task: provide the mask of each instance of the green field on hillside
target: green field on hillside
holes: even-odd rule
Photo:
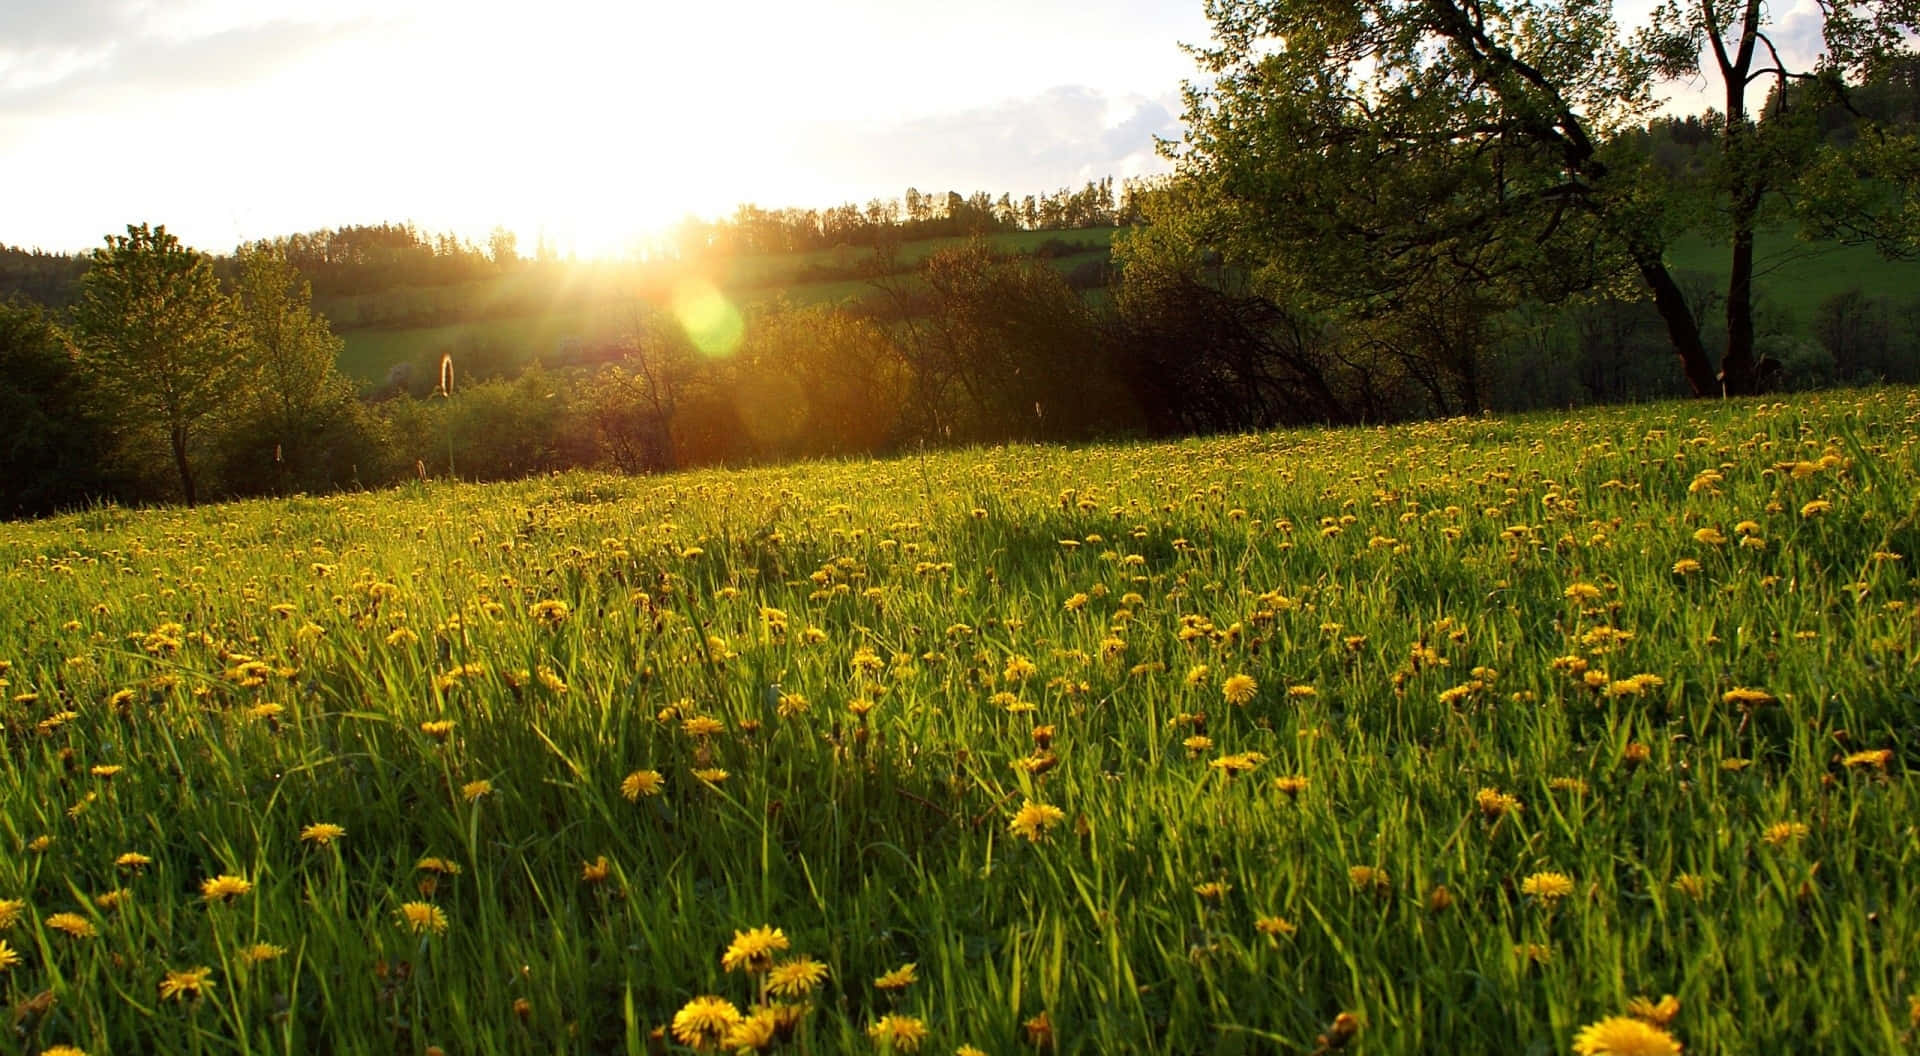
[[[580,344],[593,345],[616,337],[636,305],[665,299],[614,266],[587,265],[561,284],[534,270],[464,286],[395,291],[320,303],[346,341],[341,370],[365,386],[381,384],[395,363],[431,364],[443,352],[483,345],[512,350],[519,362],[558,355]],[[1829,297],[1855,288],[1872,295],[1903,296],[1920,287],[1920,263],[1887,261],[1867,247],[1801,243],[1787,231],[1769,231],[1761,237],[1759,288],[1763,323],[1771,319],[1793,333],[1807,335],[1818,306]],[[809,268],[847,268],[872,256],[869,250],[842,249],[790,255],[759,255],[726,261],[713,270],[716,283],[745,306],[780,296],[795,304],[835,303],[872,294],[871,284],[861,280],[806,281]],[[469,319],[435,326],[388,328],[351,325],[361,315],[400,301],[417,302]],[[1688,236],[1672,249],[1669,260],[1681,272],[1708,276],[1716,286],[1725,282],[1726,251],[1701,236]],[[1007,252],[1031,252],[1054,240],[1072,244],[1110,241],[1120,228],[1014,233],[994,235],[990,241]],[[964,239],[931,239],[901,245],[898,260],[912,265],[936,250],[964,243]],[[1077,254],[1056,261],[1067,270],[1088,258]]]
[[[435,481],[388,492],[137,512],[110,509],[0,528],[0,707],[11,765],[0,769],[0,967],[23,1051],[219,1053],[403,1052],[1563,1053],[1604,1036],[1637,1052],[1898,1052],[1912,1047],[1920,1014],[1919,754],[1920,390],[1883,389],[1803,396],[1076,449],[1022,447],[643,478],[575,474],[489,487]]]
[[[594,344],[615,337],[637,306],[664,303],[678,271],[663,267],[587,264],[552,271],[530,268],[479,283],[408,289],[320,300],[316,305],[346,341],[340,369],[363,385],[379,385],[396,363],[431,364],[441,353],[479,344],[514,348],[520,360],[531,360],[576,343]],[[873,258],[871,249],[845,247],[802,254],[760,254],[727,259],[688,269],[710,280],[742,306],[782,297],[795,304],[835,303],[872,294],[872,284],[861,278],[812,278],[817,274],[846,275]],[[1007,232],[990,236],[988,241],[1003,252],[1033,252],[1056,242],[1074,247],[1109,244],[1118,227],[1062,231]],[[966,238],[923,239],[897,247],[897,264],[910,267],[937,251],[965,244]],[[386,313],[423,311],[459,320],[441,325],[393,327],[360,324]],[[1088,259],[1089,253],[1058,257],[1056,264],[1067,270]]]
[[[1787,230],[1762,230],[1757,241],[1755,281],[1763,323],[1768,312],[1777,313],[1779,322],[1793,333],[1806,334],[1820,305],[1833,296],[1856,289],[1871,296],[1910,298],[1920,294],[1920,262],[1888,260],[1869,247],[1802,241]],[[1717,294],[1723,295],[1728,266],[1726,248],[1696,234],[1680,239],[1667,256],[1675,270],[1711,276]]]

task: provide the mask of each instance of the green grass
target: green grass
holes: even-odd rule
[[[345,341],[340,370],[363,385],[379,385],[399,362],[431,366],[442,351],[453,351],[476,342],[511,348],[523,362],[549,353],[569,342],[595,343],[615,337],[636,303],[666,304],[676,273],[662,266],[587,264],[551,272],[532,267],[481,282],[442,287],[414,288],[321,300],[316,306]],[[864,279],[812,279],[810,269],[850,269],[872,258],[871,250],[847,248],[798,254],[754,254],[720,260],[703,269],[717,286],[744,306],[783,296],[793,304],[837,303],[873,293]],[[1052,241],[1105,245],[1119,228],[1096,228],[1070,231],[1009,232],[990,236],[990,243],[1005,252],[1031,252]],[[898,247],[898,263],[910,267],[937,251],[965,244],[966,238],[923,239]],[[459,321],[433,326],[377,326],[378,319],[396,312],[433,313]],[[1068,270],[1085,257],[1059,257],[1055,264]]]
[[[635,300],[636,278],[611,265],[586,265],[556,283],[554,275],[532,269],[480,283],[451,287],[412,289],[336,299],[321,304],[346,342],[340,369],[363,385],[380,385],[395,364],[414,363],[429,370],[440,354],[478,343],[513,349],[522,362],[550,354],[572,342],[596,343],[616,337]],[[1920,262],[1887,261],[1867,247],[1803,243],[1782,229],[1761,232],[1758,288],[1762,313],[1791,333],[1809,335],[1818,305],[1832,296],[1855,288],[1872,295],[1900,296],[1920,285]],[[871,294],[871,286],[861,280],[803,281],[809,267],[847,267],[872,257],[866,249],[841,249],[798,254],[751,255],[722,261],[713,269],[716,283],[745,305],[781,296],[796,304],[838,303]],[[1724,295],[1727,250],[1700,235],[1681,238],[1669,253],[1669,261],[1679,271],[1708,276],[1716,295]],[[1055,239],[1075,243],[1109,241],[1119,229],[999,233],[990,240],[1005,252],[1030,252]],[[396,305],[446,312],[463,320],[438,326],[394,328],[354,325],[372,312],[397,310]],[[928,239],[901,245],[898,260],[911,266],[937,250],[963,244],[965,239]],[[1083,256],[1057,259],[1063,270],[1079,264]],[[650,303],[665,301],[658,290],[640,298]],[[642,284],[665,281],[656,274]]]
[[[1778,313],[1778,321],[1789,333],[1808,334],[1821,303],[1838,294],[1857,289],[1871,296],[1907,297],[1920,287],[1920,262],[1887,260],[1869,247],[1807,242],[1797,239],[1788,228],[1761,231],[1757,242],[1756,283],[1761,311]],[[1696,234],[1679,239],[1669,252],[1668,261],[1678,270],[1711,276],[1716,294],[1722,297],[1729,266],[1727,248]]]
[[[752,1004],[755,982],[720,965],[735,931],[771,924],[828,970],[790,1050],[860,1051],[877,1016],[910,1014],[931,1033],[922,1051],[1028,1052],[1026,1022],[1045,1011],[1059,1052],[1306,1052],[1341,1012],[1359,1017],[1354,1052],[1566,1052],[1580,1027],[1671,992],[1688,1052],[1893,1052],[1908,1046],[1920,932],[1920,849],[1914,830],[1920,390],[1895,389],[1760,402],[1690,403],[1359,431],[1297,432],[1082,450],[1028,447],[637,479],[578,474],[490,487],[435,482],[383,493],[138,512],[110,509],[0,529],[0,699],[10,763],[0,771],[0,934],[20,960],[2,975],[25,1051],[68,1042],[95,1052],[639,1052],[697,994]],[[161,1000],[165,973],[205,967],[212,983],[198,1000]],[[1010,828],[1027,800],[1062,812],[1037,842]],[[398,920],[408,901],[439,907],[445,933],[411,934]],[[1526,877],[1551,870],[1572,880],[1565,899],[1524,894]],[[664,775],[663,793],[628,801],[622,780],[643,769]],[[209,904],[203,881],[243,876],[251,893]],[[920,981],[892,995],[871,980],[908,962]],[[48,924],[78,913],[98,934],[74,939]],[[329,846],[301,840],[315,822],[345,827]],[[1519,801],[1497,818],[1480,804],[1484,788]],[[461,868],[423,887],[429,855]],[[1242,704],[1224,699],[1241,674],[1258,684]],[[1805,824],[1804,837],[1768,841],[1778,822]],[[285,955],[248,965],[255,942]]]

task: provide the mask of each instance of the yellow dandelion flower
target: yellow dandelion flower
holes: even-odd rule
[[[1770,704],[1776,700],[1773,694],[1765,690],[1747,687],[1733,687],[1722,694],[1722,700],[1725,705],[1748,707]]]
[[[1223,899],[1232,889],[1232,885],[1224,882],[1216,881],[1209,881],[1194,885],[1193,892],[1204,900],[1217,901]]]
[[[1822,499],[1815,499],[1804,504],[1800,509],[1799,513],[1802,518],[1809,518],[1830,512],[1834,509],[1832,502]]]
[[[0,939],[0,972],[7,971],[22,963],[22,957],[5,941]]]
[[[1210,761],[1209,766],[1224,773],[1229,777],[1256,769],[1267,760],[1267,756],[1257,751],[1229,754]]]
[[[240,876],[229,874],[222,874],[202,882],[201,891],[204,900],[210,902],[230,902],[235,898],[249,894],[253,887],[252,882]]]
[[[810,701],[804,695],[796,693],[783,693],[778,697],[776,711],[780,718],[790,718],[807,712],[810,708]]]
[[[781,1012],[771,1007],[762,1007],[754,1009],[746,1016],[729,1028],[721,1043],[721,1047],[737,1054],[762,1051],[771,1047],[780,1035],[783,1021]]]
[[[421,901],[409,901],[401,905],[396,911],[396,924],[415,935],[430,934],[438,935],[444,933],[448,925],[448,919],[444,911],[434,904]]]
[[[1296,798],[1309,787],[1309,779],[1304,776],[1296,775],[1287,775],[1274,778],[1272,785],[1274,789],[1291,799]]]
[[[766,985],[769,993],[783,997],[801,997],[818,988],[828,976],[827,966],[810,957],[801,956],[773,964],[767,973]]]
[[[159,984],[159,993],[162,1000],[184,1001],[201,997],[204,991],[212,986],[210,968],[203,966],[185,970],[168,971]]]
[[[329,823],[315,823],[302,828],[300,835],[301,841],[314,843],[321,846],[325,846],[342,837],[346,834],[346,830],[340,825]]]
[[[917,982],[917,963],[909,962],[880,976],[873,980],[873,987],[886,991],[901,991]]]
[[[589,884],[599,884],[604,882],[610,877],[612,870],[612,864],[606,855],[601,855],[591,862],[584,862],[582,868],[582,881]]]
[[[1297,932],[1297,925],[1277,915],[1264,915],[1256,918],[1255,927],[1258,932],[1272,940],[1276,941],[1280,938],[1290,936]]]
[[[1349,868],[1348,873],[1351,885],[1357,890],[1384,893],[1390,889],[1390,879],[1388,873],[1382,868],[1365,865],[1356,865]]]
[[[1489,819],[1497,819],[1509,814],[1518,814],[1524,810],[1524,806],[1516,796],[1504,793],[1490,787],[1483,787],[1476,792],[1475,802],[1482,815]]]
[[[462,871],[462,866],[455,862],[437,857],[426,857],[418,860],[416,864],[416,870],[438,875],[455,876],[460,875]]]
[[[908,1052],[917,1052],[929,1033],[924,1021],[918,1018],[899,1014],[887,1014],[870,1025],[868,1029],[869,1036],[885,1051]]]
[[[684,720],[682,724],[682,730],[689,735],[699,737],[706,737],[723,732],[725,728],[723,723],[716,719],[706,716],[693,716]]]
[[[662,794],[665,778],[657,771],[649,769],[633,771],[623,779],[620,788],[621,794],[630,801],[637,802],[640,798]]]
[[[75,939],[91,939],[97,934],[97,930],[92,922],[77,913],[67,912],[53,913],[44,919],[45,926]]]
[[[1695,541],[1704,545],[1720,546],[1726,544],[1727,538],[1715,527],[1704,527],[1697,530],[1692,534]]]
[[[1574,882],[1571,877],[1564,873],[1553,871],[1541,871],[1527,876],[1522,883],[1522,893],[1534,897],[1551,904],[1570,894],[1574,888]]]
[[[1894,753],[1889,749],[1876,749],[1854,752],[1844,757],[1843,765],[1848,768],[1872,768],[1885,770]]]
[[[0,899],[0,930],[6,930],[16,926],[23,917],[26,907],[24,900],[16,899]]]
[[[730,776],[730,772],[720,768],[702,768],[691,771],[693,777],[709,785],[717,785],[727,780]]]
[[[241,961],[248,965],[258,965],[284,956],[287,951],[285,947],[269,943],[259,942],[240,948],[239,955]]]
[[[463,784],[460,790],[460,795],[465,802],[473,802],[493,792],[493,786],[490,780],[480,779]]]
[[[1628,1016],[1611,1016],[1582,1028],[1575,1037],[1574,1052],[1579,1056],[1678,1056],[1682,1050],[1681,1043],[1664,1029]]]
[[[1803,839],[1810,833],[1808,824],[1796,821],[1780,821],[1769,824],[1762,832],[1762,839],[1770,845],[1776,847]]]
[[[765,925],[745,931],[736,931],[732,941],[722,955],[721,962],[724,971],[730,972],[741,970],[755,974],[766,971],[771,965],[774,954],[788,949],[790,944],[782,929]]]
[[[84,1050],[75,1046],[63,1044],[57,1044],[41,1050],[41,1056],[89,1056]]]
[[[1064,819],[1064,812],[1056,807],[1026,799],[1013,818],[1009,826],[1011,832],[1032,842],[1038,842],[1052,826]]]
[[[700,1051],[707,1051],[720,1045],[726,1036],[743,1018],[738,1008],[729,1001],[717,996],[705,995],[693,998],[674,1014],[671,1030],[675,1039]]]
[[[1258,683],[1252,676],[1242,673],[1229,676],[1222,685],[1222,696],[1229,703],[1237,706],[1246,704],[1253,699],[1258,689]]]
[[[1700,573],[1702,566],[1699,561],[1691,558],[1684,558],[1675,562],[1671,568],[1672,574],[1685,576]]]
[[[447,740],[454,728],[455,724],[453,720],[430,720],[420,723],[419,728],[422,733],[435,740],[443,742]]]

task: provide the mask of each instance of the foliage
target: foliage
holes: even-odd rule
[[[0,517],[35,515],[81,506],[103,495],[130,490],[131,483],[119,465],[111,432],[86,375],[78,368],[69,339],[39,308],[0,303]]]
[[[1384,341],[1405,348],[1407,334],[1425,335],[1455,350],[1425,361],[1447,363],[1464,390],[1474,390],[1469,350],[1487,337],[1487,323],[1526,302],[1550,303],[1593,288],[1618,293],[1636,276],[1663,319],[1689,384],[1697,394],[1750,391],[1757,383],[1753,350],[1754,239],[1764,201],[1824,149],[1828,158],[1800,188],[1825,190],[1814,206],[1830,233],[1851,216],[1870,226],[1903,207],[1909,192],[1863,194],[1860,176],[1877,172],[1901,181],[1877,186],[1912,188],[1910,157],[1872,129],[1869,149],[1823,148],[1816,118],[1848,85],[1909,51],[1916,15],[1898,0],[1823,7],[1826,51],[1815,72],[1789,70],[1773,50],[1762,4],[1724,20],[1711,2],[1665,5],[1649,28],[1629,40],[1617,29],[1605,0],[1370,0],[1332,7],[1309,0],[1222,0],[1209,6],[1216,41],[1196,54],[1211,82],[1188,87],[1188,135],[1173,151],[1203,218],[1198,227],[1285,298],[1304,298],[1306,307],[1390,321]],[[1667,177],[1623,135],[1650,112],[1657,81],[1693,70],[1704,46],[1728,104],[1715,122],[1719,149],[1698,200],[1665,187]],[[1701,339],[1700,322],[1662,256],[1675,235],[1708,217],[1731,243],[1724,351],[1717,376]],[[1760,80],[1774,86],[1768,104],[1752,108],[1746,94]],[[1450,318],[1437,326],[1430,314],[1441,305]]]
[[[73,313],[75,333],[85,364],[119,422],[130,428],[152,427],[164,437],[170,450],[184,501],[191,506],[197,497],[191,453],[195,427],[239,400],[248,362],[234,332],[230,299],[222,291],[209,258],[185,247],[163,227],[129,226],[125,236],[108,236],[106,248],[95,250]]]
[[[102,510],[0,529],[0,718],[15,764],[0,769],[0,917],[15,1043],[24,1050],[516,1052],[664,1051],[767,1000],[775,958],[806,954],[820,967],[782,970],[796,1030],[776,1051],[883,1052],[873,1037],[918,1040],[921,1050],[1261,1053],[1339,1047],[1372,1053],[1565,1052],[1594,1038],[1671,1032],[1692,1052],[1909,1050],[1920,871],[1913,868],[1916,473],[1920,392],[1850,393],[1069,450],[1028,446],[641,479],[579,474],[487,487],[433,483],[386,493],[141,512]]]
[[[289,263],[281,246],[264,242],[242,249],[235,286],[235,326],[248,351],[250,379],[220,440],[221,477],[231,491],[325,491],[362,479],[362,470],[373,473],[380,460],[376,431],[352,386],[336,369],[343,343],[331,333],[326,321],[312,313],[310,286]]]

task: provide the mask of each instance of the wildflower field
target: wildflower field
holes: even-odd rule
[[[0,529],[0,675],[7,758],[0,775],[0,966],[6,1051],[116,1053],[870,1052],[1693,1053],[1904,1051],[1920,1018],[1920,804],[1916,799],[1920,391],[1888,389],[1768,402],[1688,403],[1543,417],[1080,449],[1018,448],[643,479],[586,476],[152,512],[105,510]]]

